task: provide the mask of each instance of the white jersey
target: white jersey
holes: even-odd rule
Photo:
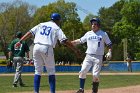
[[[87,42],[87,48],[86,53],[89,54],[104,55],[104,49],[105,43],[108,45],[112,44],[106,32],[105,32],[101,30],[100,30],[96,32],[95,32],[91,30],[92,31],[88,31],[84,36],[80,38],[80,42],[83,43]]]
[[[62,41],[67,39],[65,35],[62,31],[59,26],[55,25],[57,24],[51,21],[50,21],[48,22],[41,23],[37,25],[30,30],[31,33],[35,36],[34,41],[35,44],[48,45],[54,47],[55,47],[55,46],[57,42],[58,39],[60,42],[64,42]]]

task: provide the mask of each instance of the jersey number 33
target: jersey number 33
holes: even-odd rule
[[[43,27],[42,25],[42,31],[39,33],[42,35],[49,36],[49,35],[51,31],[52,27],[49,27],[44,25]]]

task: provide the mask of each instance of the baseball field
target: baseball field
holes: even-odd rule
[[[118,72],[113,73],[109,73],[103,72],[102,74],[101,72],[100,80],[101,82],[99,88],[99,93],[134,93],[140,93],[140,73],[138,72],[134,73],[116,73]],[[23,73],[23,77],[22,75],[23,80],[26,85],[25,87],[18,87],[14,88],[12,87],[12,83],[14,75],[13,73],[9,74],[0,74],[0,93],[33,93],[33,73]],[[56,88],[57,92],[55,93],[75,93],[75,91],[79,88],[79,84],[78,73],[57,73],[56,80]],[[47,74],[43,74],[42,77],[41,82],[40,93],[49,93],[49,87]],[[85,93],[91,93],[91,86],[92,76],[88,73],[85,86]]]

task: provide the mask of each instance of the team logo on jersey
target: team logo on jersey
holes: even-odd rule
[[[102,37],[100,36],[92,36],[88,38],[88,40],[97,39],[95,40],[101,41],[102,39]]]

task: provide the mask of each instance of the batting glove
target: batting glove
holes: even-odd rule
[[[106,60],[110,60],[112,56],[112,54],[110,50],[105,56],[106,58]]]

